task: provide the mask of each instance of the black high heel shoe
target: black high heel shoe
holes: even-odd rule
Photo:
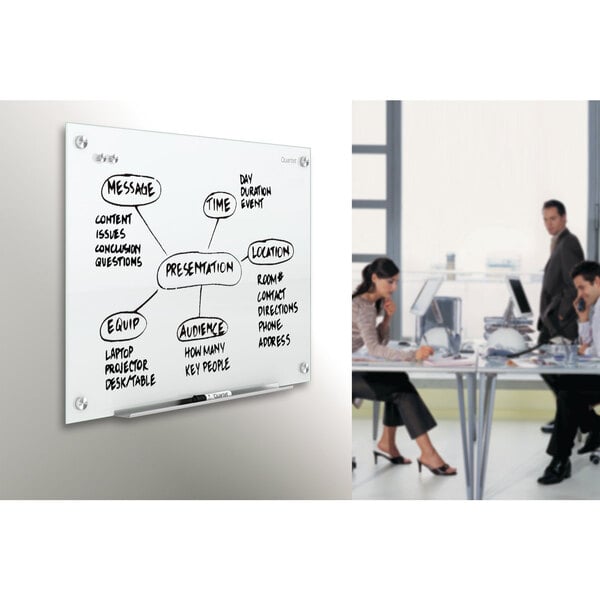
[[[405,462],[408,460],[401,455],[394,457],[387,453],[379,449],[373,449],[374,461],[376,465],[378,461],[378,456],[387,459],[391,464],[397,465],[410,464],[410,462]]]
[[[443,476],[452,476],[457,474],[457,472],[447,472],[451,467],[445,463],[441,466],[436,468],[433,468],[417,459],[419,473],[421,474],[422,466],[424,466],[431,471],[434,475]]]

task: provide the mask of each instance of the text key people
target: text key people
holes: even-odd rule
[[[432,444],[428,433],[437,423],[405,372],[353,372],[353,397],[384,401],[383,433],[373,452],[376,463],[379,456],[385,458],[394,464],[408,464],[412,462],[400,454],[395,439],[397,427],[405,425],[410,437],[415,440],[421,451],[418,461],[419,471],[423,465],[436,475],[456,475],[456,469],[445,462]],[[392,296],[398,285],[399,268],[389,258],[378,258],[363,269],[361,282],[352,296],[352,347],[353,353],[365,345],[370,355],[391,360],[410,361],[427,359],[433,352],[433,348],[424,345],[415,351],[406,351],[388,346],[391,319],[396,309]],[[377,324],[378,317],[383,319]]]

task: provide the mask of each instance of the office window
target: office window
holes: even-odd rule
[[[352,168],[353,200],[362,200],[369,201],[386,200],[387,193],[386,186],[386,154],[362,154],[354,153],[352,159]]]
[[[353,228],[352,236],[353,252],[357,254],[368,254],[385,255],[386,251],[386,211],[382,209],[364,209],[353,211],[353,218],[352,222]]]
[[[403,334],[411,335],[414,331],[414,318],[407,312],[424,278],[435,272],[449,276],[438,294],[460,296],[463,300],[463,325],[465,338],[482,337],[483,316],[500,315],[508,303],[508,292],[504,279],[505,274],[515,273],[521,276],[532,307],[537,313],[543,268],[549,255],[550,239],[543,225],[541,207],[546,199],[557,198],[566,204],[569,229],[578,236],[584,249],[587,245],[588,211],[588,102],[402,102],[402,221],[400,229],[403,283]]]
[[[352,141],[353,145],[386,145],[386,101],[354,101],[353,106],[352,135]]]
[[[353,270],[352,285],[354,289],[361,279],[361,271],[365,264],[379,256],[386,255],[400,264],[400,175],[401,171],[400,154],[400,137],[401,103],[394,101],[368,102],[353,102],[352,191],[353,225]],[[398,317],[392,323],[392,336],[400,336],[401,314],[398,310]],[[401,300],[400,289],[393,297],[399,307]]]

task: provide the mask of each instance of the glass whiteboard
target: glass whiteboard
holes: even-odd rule
[[[304,148],[66,123],[66,423],[70,423],[134,412],[140,407],[206,402],[223,401],[245,391],[247,396],[309,381],[310,351],[310,149]]]

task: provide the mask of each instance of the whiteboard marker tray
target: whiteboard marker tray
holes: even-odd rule
[[[292,389],[294,386],[289,386],[279,387],[277,384],[261,388],[233,391],[225,396],[218,398],[211,399],[204,396],[193,396],[189,398],[151,405],[141,406],[136,409],[124,410],[115,412],[115,417],[128,418],[132,418],[195,407],[222,402],[228,400],[232,400],[267,394]]]

